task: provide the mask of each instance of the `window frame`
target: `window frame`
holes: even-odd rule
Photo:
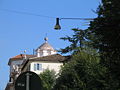
[[[34,71],[41,71],[42,69],[42,64],[40,63],[35,63],[34,66]]]

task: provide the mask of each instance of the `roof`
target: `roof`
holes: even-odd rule
[[[25,54],[19,54],[21,55],[17,55],[9,59],[12,60],[19,60],[24,58],[25,56]],[[27,58],[35,57],[35,55],[26,55]]]
[[[22,69],[23,70],[25,66],[26,66],[28,62],[33,62],[37,61],[42,62],[65,62],[71,57],[69,56],[63,56],[59,54],[55,54],[53,55],[45,56],[41,57],[37,57],[29,58],[27,61],[23,62],[23,66]]]
[[[9,59],[8,65],[10,65],[11,61],[12,59],[12,61],[15,60],[20,60],[24,59],[25,55],[26,54],[20,54],[18,55],[17,55]],[[27,58],[36,57],[36,55],[26,55]]]
[[[60,62],[64,61],[67,57],[68,56],[63,56],[59,54],[52,54],[54,55],[50,55],[41,57],[37,57],[29,58],[29,60],[34,61],[49,61],[50,62],[51,61],[56,62],[56,61]]]
[[[55,51],[53,47],[47,42],[44,43],[36,49],[39,50],[37,49],[41,50],[50,50]]]

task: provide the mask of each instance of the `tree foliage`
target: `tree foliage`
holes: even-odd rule
[[[98,56],[91,55],[85,52],[81,52],[73,56],[72,60],[63,67],[60,75],[58,79],[57,80],[56,84],[54,88],[56,88],[53,90],[108,90],[104,88],[106,87],[104,86],[108,86],[105,83],[105,76],[106,68],[100,66],[100,60]]]
[[[61,39],[69,41],[71,44],[65,48],[60,50],[63,53],[72,52],[73,54],[73,56],[69,63],[65,64],[62,69],[59,76],[56,81],[56,83],[54,87],[54,90],[120,90],[120,5],[119,0],[101,0],[101,3],[98,8],[96,13],[98,14],[98,17],[94,19],[94,20],[90,22],[90,26],[89,28],[85,30],[77,29],[73,29],[74,33],[72,36],[68,36],[61,38]]]
[[[74,28],[76,29],[72,29],[72,31],[75,33],[71,36],[68,36],[60,38],[61,39],[67,41],[71,42],[70,43],[70,45],[65,48],[60,50],[62,53],[66,53],[70,52],[74,53],[79,51],[87,46],[88,43],[86,35],[87,35],[87,28],[86,30],[78,29]]]
[[[55,83],[56,77],[55,72],[56,71],[47,69],[44,71],[39,75],[42,81],[43,86],[43,90],[52,90],[53,87]]]
[[[102,0],[102,2],[99,6],[97,10],[98,17],[93,20],[90,24],[89,30],[90,28],[90,34],[92,34],[94,39],[90,38],[93,42],[93,46],[99,50],[101,57],[101,63],[108,68],[108,77],[107,77],[109,81],[108,81],[110,89],[111,90],[116,90],[120,89],[120,70],[119,72],[120,66],[120,5],[119,0]]]

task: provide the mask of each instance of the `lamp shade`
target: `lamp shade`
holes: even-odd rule
[[[54,29],[59,30],[61,29],[61,27],[59,23],[59,18],[56,18],[56,24],[54,28]]]

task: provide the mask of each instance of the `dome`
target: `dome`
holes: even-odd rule
[[[45,43],[44,43],[36,49],[37,54],[36,52],[37,56],[38,57],[39,57],[51,55],[58,53],[56,52],[58,51],[54,50],[54,48],[47,42],[48,38],[43,39],[45,40]]]
[[[43,43],[40,47],[37,48],[40,50],[47,50],[54,51],[53,47],[49,44],[47,42]]]

